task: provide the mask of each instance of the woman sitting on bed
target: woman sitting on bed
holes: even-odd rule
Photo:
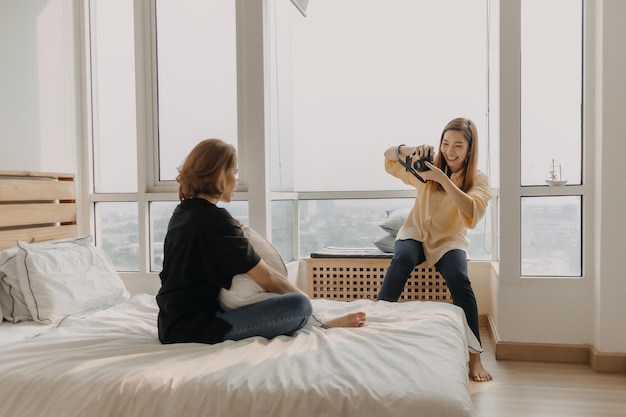
[[[199,143],[190,153],[180,169],[178,177],[180,202],[170,219],[164,245],[163,269],[160,274],[161,286],[156,298],[159,307],[158,326],[160,343],[200,342],[212,344],[227,340],[238,340],[254,336],[261,336],[269,339],[281,335],[292,335],[306,325],[312,314],[312,306],[308,297],[260,257],[243,233],[240,223],[231,217],[228,211],[217,206],[218,201],[230,202],[237,182],[237,161],[235,147],[217,139],[208,139]],[[220,290],[230,288],[234,275],[246,274],[267,292],[278,295],[257,303],[226,311],[220,307],[219,298]],[[323,328],[338,327],[361,327],[365,321],[365,313],[358,312],[345,315],[321,324]]]

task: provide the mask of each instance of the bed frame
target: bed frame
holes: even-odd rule
[[[73,237],[77,236],[78,231],[77,222],[75,174],[44,172],[14,171],[0,171],[0,250],[16,246],[16,241],[35,242]]]

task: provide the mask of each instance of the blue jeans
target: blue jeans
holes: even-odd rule
[[[280,335],[292,336],[297,331],[306,325],[312,313],[312,306],[308,297],[299,293],[290,293],[277,296],[268,300],[242,307],[226,312],[219,312],[215,314],[233,326],[224,336],[224,340],[239,340],[255,336],[260,336],[270,339]]]
[[[465,313],[468,324],[476,337],[480,341],[477,303],[468,274],[466,252],[457,249],[446,252],[435,265],[436,270],[442,275],[450,292],[454,304],[462,308]],[[406,282],[415,266],[425,261],[425,257],[422,242],[410,239],[396,241],[394,247],[394,253],[389,267],[378,295],[378,300],[391,301],[397,301],[403,290]]]

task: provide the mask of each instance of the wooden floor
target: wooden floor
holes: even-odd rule
[[[596,373],[586,365],[579,365],[508,361],[496,361],[491,339],[486,328],[480,330],[485,351],[482,355],[483,365],[494,375],[494,380],[487,383],[470,382],[470,388],[476,417],[626,417],[626,374]]]

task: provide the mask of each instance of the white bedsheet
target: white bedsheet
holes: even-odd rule
[[[153,296],[142,294],[116,306],[80,317],[68,317],[60,325],[35,338],[0,347],[0,417],[76,417],[148,417],[245,416],[274,417],[327,416],[392,417],[397,416],[464,417],[473,415],[469,391],[467,333],[463,312],[451,304],[427,302],[390,303],[361,300],[349,303],[314,299],[314,311],[323,318],[360,310],[368,314],[368,324],[362,328],[326,330],[308,325],[294,337],[252,338],[237,342],[229,341],[217,345],[191,344],[161,345],[157,339],[156,321],[157,307]]]
[[[16,323],[6,321],[0,322],[0,346],[6,345],[34,338],[50,329],[53,326],[49,324],[44,324],[32,321],[28,321]]]

